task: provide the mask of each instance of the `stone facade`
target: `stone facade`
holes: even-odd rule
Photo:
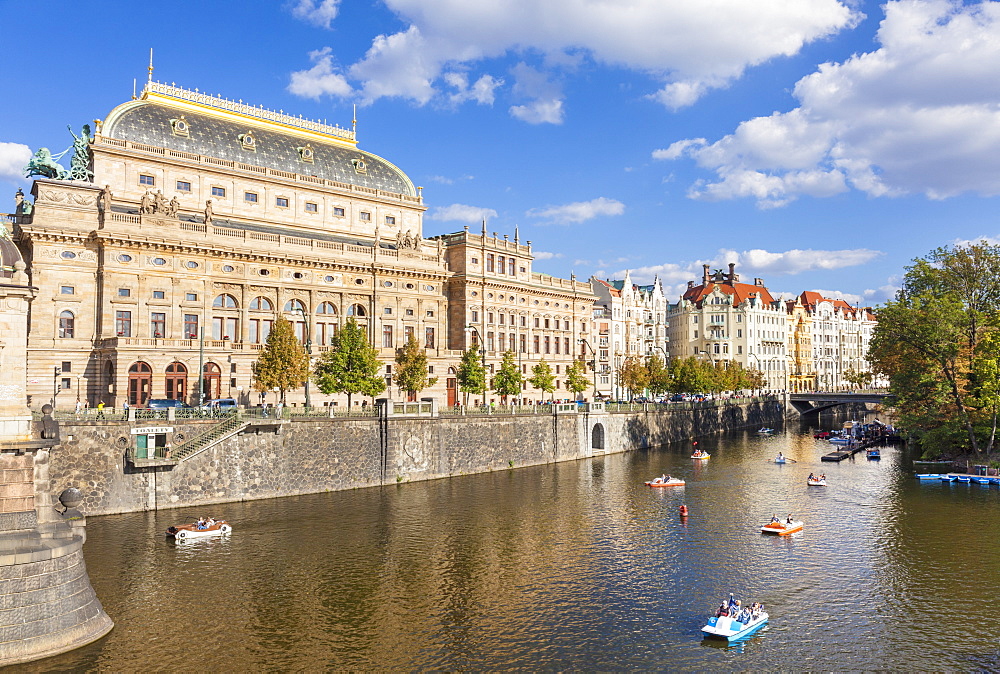
[[[260,432],[246,431],[171,466],[136,467],[126,459],[127,439],[145,424],[93,421],[67,422],[63,425],[66,441],[52,453],[51,479],[55,486],[81,485],[87,513],[104,514],[194,506],[390,484],[403,481],[432,479],[589,457],[595,454],[629,451],[731,429],[777,423],[785,415],[785,405],[777,399],[755,403],[724,403],[695,410],[650,406],[649,411],[625,413],[586,412],[527,415],[492,415],[453,417],[388,417],[388,438],[382,443],[378,418],[334,419],[297,418]],[[174,430],[192,437],[212,421],[179,423]]]

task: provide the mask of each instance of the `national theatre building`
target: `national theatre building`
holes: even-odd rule
[[[412,335],[426,351],[436,385],[420,393],[453,405],[460,400],[455,374],[463,349],[474,339],[486,344],[488,369],[497,368],[504,351],[515,351],[524,374],[543,357],[562,375],[590,337],[594,296],[589,284],[533,272],[530,242],[468,231],[424,238],[422,193],[404,172],[390,162],[358,147],[355,131],[151,81],[138,97],[115,108],[76,138],[73,169],[66,171],[42,148],[35,156],[34,205],[18,194],[17,210],[7,219],[35,290],[28,323],[27,390],[33,410],[54,398],[59,409],[72,408],[78,399],[90,405],[143,405],[151,398],[169,398],[197,404],[200,369],[206,398],[232,397],[244,404],[257,403],[252,367],[278,315],[290,320],[315,357],[327,349],[340,324],[351,316],[366,328],[390,378],[396,350]],[[322,396],[314,388],[313,405],[345,404],[345,396]],[[524,399],[539,400],[542,392],[526,387]],[[290,400],[301,402],[301,389],[290,393]],[[394,385],[387,395],[401,397]]]

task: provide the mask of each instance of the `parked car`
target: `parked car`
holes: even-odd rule
[[[209,399],[200,407],[203,409],[220,412],[227,412],[237,410],[239,406],[235,399],[230,398]]]
[[[147,404],[148,409],[161,409],[174,408],[185,409],[190,407],[189,405],[180,400],[168,399],[150,399]]]

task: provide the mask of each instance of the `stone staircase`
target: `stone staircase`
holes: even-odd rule
[[[249,425],[249,421],[237,412],[226,418],[203,433],[183,443],[172,451],[170,458],[178,462],[183,461],[192,457],[216,444],[237,434]]]

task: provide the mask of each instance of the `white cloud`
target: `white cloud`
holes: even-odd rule
[[[407,27],[400,32],[376,37],[365,57],[348,69],[369,102],[383,96],[400,96],[422,105],[441,93],[446,74],[514,54],[532,54],[549,72],[573,72],[586,62],[648,74],[662,88],[649,96],[672,108],[690,105],[710,89],[727,85],[749,67],[798,52],[804,45],[855,25],[860,17],[847,0],[713,0],[712,4],[633,0],[626,3],[585,0],[479,0],[472,2],[452,0],[386,0],[385,4]],[[510,113],[532,123],[549,122],[562,116],[562,98],[549,96],[514,105]],[[499,80],[483,80],[484,91]],[[477,102],[492,95],[483,91]]]
[[[28,146],[23,144],[10,142],[4,142],[0,141],[0,180],[16,181],[24,179],[24,168],[28,163],[32,156],[32,152]]]
[[[469,181],[474,180],[474,176],[470,175],[463,175],[456,178],[452,178],[445,176],[435,175],[427,178],[428,181],[447,185],[451,185],[461,181]]]
[[[564,257],[562,253],[557,253],[542,251],[532,251],[532,254],[535,260],[545,260]]]
[[[306,0],[298,0],[291,8],[292,14],[297,18],[305,20],[317,26],[329,29],[332,21],[338,14],[340,0]]]
[[[731,134],[709,145],[702,139],[684,139],[652,154],[655,159],[693,158],[700,167],[716,173],[716,180],[696,182],[689,191],[689,197],[708,200],[754,198],[763,208],[783,205],[802,195],[827,198],[853,188],[873,196],[892,196],[917,192],[936,200],[968,192],[986,196],[1000,195],[1000,2],[988,1],[967,5],[947,0],[895,0],[885,5],[886,14],[878,32],[879,49],[836,63],[827,63],[795,85],[794,94],[801,107],[745,121]]]
[[[563,104],[561,87],[550,80],[547,74],[524,63],[519,63],[511,70],[515,78],[513,93],[517,97],[531,99],[527,104],[511,106],[509,111],[512,116],[530,124],[539,124],[543,123],[558,124],[563,123]]]
[[[505,82],[501,79],[497,79],[489,75],[483,75],[474,82],[470,87],[467,74],[458,72],[444,73],[443,80],[457,91],[448,96],[449,101],[456,105],[468,101],[472,101],[485,105],[492,105],[495,99],[495,90]]]
[[[530,210],[526,215],[559,224],[569,224],[580,223],[601,216],[614,216],[621,215],[625,209],[625,205],[617,200],[601,197],[585,202],[578,202],[562,205]]]
[[[477,223],[497,217],[497,212],[493,209],[472,206],[461,204],[453,204],[448,206],[436,208],[433,212],[428,215],[428,219],[440,221],[458,221],[472,224]]]
[[[353,92],[351,86],[343,75],[334,71],[332,52],[331,48],[327,47],[309,53],[309,58],[314,63],[313,67],[307,70],[293,72],[290,77],[288,91],[299,96],[316,99],[323,95],[342,97],[350,96]]]

